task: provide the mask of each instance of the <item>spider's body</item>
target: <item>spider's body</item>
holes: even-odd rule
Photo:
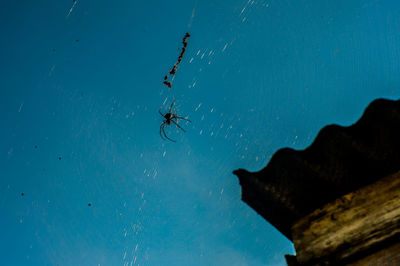
[[[164,113],[163,115],[159,109],[160,116],[161,115],[165,119],[162,123],[160,127],[160,135],[163,140],[167,139],[171,141],[176,142],[176,141],[172,139],[167,136],[164,129],[165,127],[165,125],[171,125],[171,121],[173,123],[180,129],[184,132],[186,132],[182,127],[178,125],[178,121],[179,119],[191,122],[190,120],[183,117],[178,116],[174,113],[172,112],[172,108],[174,104],[174,101],[173,101],[170,107],[169,112],[164,115]]]
[[[173,117],[174,116],[170,113],[166,113],[168,114],[164,115],[165,120],[166,118],[165,122],[168,126],[169,125],[171,124],[171,120]]]

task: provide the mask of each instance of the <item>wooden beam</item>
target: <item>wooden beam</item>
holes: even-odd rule
[[[389,247],[383,249],[375,253],[369,255],[348,265],[349,266],[366,266],[387,265],[399,265],[400,259],[400,242],[398,243],[393,245]]]
[[[297,221],[292,228],[293,241],[296,249],[296,254],[297,260],[300,264],[315,263],[332,263],[347,260],[386,241],[400,235],[400,171],[370,185],[343,196]]]

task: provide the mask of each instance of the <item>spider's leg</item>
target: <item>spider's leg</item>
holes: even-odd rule
[[[164,117],[165,117],[161,112],[160,110],[158,111],[161,116]]]
[[[171,104],[169,111],[169,113],[173,113],[171,112],[172,110],[172,108],[175,102],[175,100],[173,100],[173,102]]]
[[[162,131],[164,131],[165,123],[166,122],[163,122],[160,127],[160,135],[163,140],[165,140],[164,136],[162,135]]]
[[[163,126],[162,130],[165,137],[167,139],[173,142],[177,142],[176,141],[168,137],[165,132],[165,131]]]
[[[176,119],[180,119],[190,122],[192,121],[188,119],[183,117],[175,116]]]
[[[179,126],[177,122],[173,120],[171,120],[174,124],[184,132],[186,132],[185,129],[184,129],[180,126]]]

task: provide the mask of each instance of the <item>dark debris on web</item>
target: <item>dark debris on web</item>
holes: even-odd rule
[[[188,34],[187,32],[184,37],[182,42],[183,46],[181,50],[181,52],[176,63],[175,64],[168,72],[168,74],[164,76],[164,79],[163,84],[169,87],[170,89],[172,86],[172,85],[170,81],[168,79],[175,75],[178,69],[178,66],[181,62],[184,55],[186,51],[186,48],[188,44],[187,40],[190,36],[189,32]]]

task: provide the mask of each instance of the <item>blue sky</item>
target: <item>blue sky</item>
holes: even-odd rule
[[[284,254],[294,254],[292,244],[241,200],[240,187],[231,170],[242,168],[255,171],[264,167],[274,152],[283,146],[302,150],[311,143],[320,128],[328,124],[350,125],[358,119],[369,102],[380,97],[398,99],[400,95],[400,3],[396,1],[247,1],[107,1],[79,0],[67,18],[73,1],[38,1],[5,2],[0,11],[0,67],[0,125],[1,133],[0,150],[0,256],[2,265],[174,265],[284,265]],[[193,123],[180,123],[187,133],[167,126],[166,132],[176,143],[161,140],[159,132],[162,119],[157,110],[166,111],[174,98],[176,114],[188,117]],[[164,75],[176,62],[185,32],[190,32],[187,49],[170,89],[162,84]]]

